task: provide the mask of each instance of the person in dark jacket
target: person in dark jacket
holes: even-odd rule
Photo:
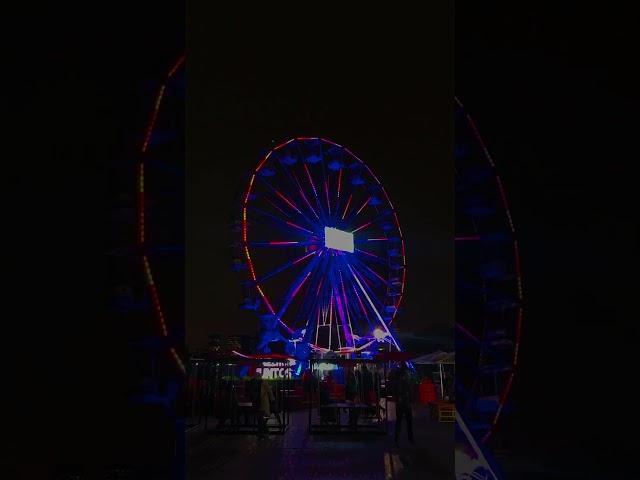
[[[395,439],[397,444],[401,430],[403,418],[405,420],[407,427],[408,440],[414,444],[413,436],[412,421],[412,405],[413,395],[412,386],[409,377],[409,373],[406,365],[403,361],[394,373],[392,379],[393,393],[395,398],[396,412]]]
[[[237,424],[238,401],[237,400],[236,393],[231,381],[225,381],[220,389],[218,401],[218,420],[217,429],[221,429],[228,419],[233,426],[234,420]]]
[[[355,367],[350,370],[347,377],[346,395],[346,400],[353,403],[362,403],[361,394],[362,376],[357,367]],[[348,411],[349,417],[348,424],[353,427],[357,426],[359,414],[358,408],[350,408]]]
[[[313,381],[314,379],[312,373],[310,369],[306,369],[303,373],[301,379],[303,390],[307,395],[311,394],[313,390]]]

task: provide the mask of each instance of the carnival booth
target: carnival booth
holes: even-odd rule
[[[425,392],[434,389],[437,393],[437,397],[440,399],[448,398],[453,400],[454,392],[453,384],[455,371],[455,353],[451,352],[437,351],[414,359],[413,362],[420,371],[422,378],[421,384],[426,386],[422,387]],[[431,385],[430,389],[427,385]]]
[[[387,433],[387,412],[384,385],[387,370],[386,362],[380,360],[359,358],[355,359],[336,358],[310,359],[309,369],[303,374],[303,388],[307,394],[308,414],[308,427],[310,433],[364,432],[373,433]]]
[[[292,357],[277,354],[257,355],[246,355],[235,352],[229,355],[213,355],[206,358],[192,359],[189,374],[188,402],[189,414],[197,418],[207,432],[214,433],[259,433],[263,427],[266,433],[284,433],[288,429],[290,417],[288,395],[291,390],[291,369],[295,361]]]
[[[419,385],[419,396],[420,402],[428,404],[432,418],[442,422],[455,422],[454,378],[455,370],[455,354],[439,351],[419,357],[413,361],[418,369],[428,369],[422,374],[423,378]]]

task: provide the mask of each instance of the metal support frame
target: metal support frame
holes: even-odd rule
[[[312,376],[313,388],[308,388],[308,430],[310,434],[345,433],[388,434],[388,411],[387,397],[383,390],[383,382],[387,375],[387,362],[369,359],[351,359],[333,358],[331,359],[310,359],[310,368]],[[336,366],[336,371],[350,374],[363,366],[368,369],[373,369],[371,380],[371,390],[365,391],[361,383],[363,377],[355,377],[355,390],[351,399],[336,398],[332,393],[323,390],[327,385],[323,387],[321,378],[319,378],[320,364],[331,364]],[[344,378],[334,384],[343,386],[346,390],[348,379]],[[345,413],[348,418],[343,420]]]

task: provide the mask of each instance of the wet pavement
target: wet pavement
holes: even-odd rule
[[[388,434],[321,434],[309,435],[308,430],[308,414],[306,410],[291,413],[289,430],[283,435],[270,435],[268,439],[261,440],[250,434],[220,435],[205,432],[198,426],[187,433],[187,476],[188,480],[223,479],[312,479],[316,480],[345,479],[420,479],[425,480],[454,479],[454,423],[440,423],[429,418],[428,409],[422,405],[414,406],[414,433],[415,445],[409,444],[404,431],[397,447],[393,437],[395,422],[393,404],[390,404]]]

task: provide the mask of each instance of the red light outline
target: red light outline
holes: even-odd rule
[[[155,284],[151,268],[146,251],[146,234],[145,211],[146,207],[145,194],[145,182],[144,169],[146,157],[151,138],[157,119],[166,88],[166,83],[163,83],[159,88],[141,148],[141,160],[137,171],[138,179],[138,224],[137,228],[138,234],[138,242],[142,249],[141,256],[143,269],[160,328],[163,337],[168,337],[168,331],[156,284]],[[186,374],[186,368],[175,347],[172,347],[168,350],[182,374]],[[165,82],[171,79],[178,69],[184,65],[186,55],[182,55],[169,71],[166,76]]]

